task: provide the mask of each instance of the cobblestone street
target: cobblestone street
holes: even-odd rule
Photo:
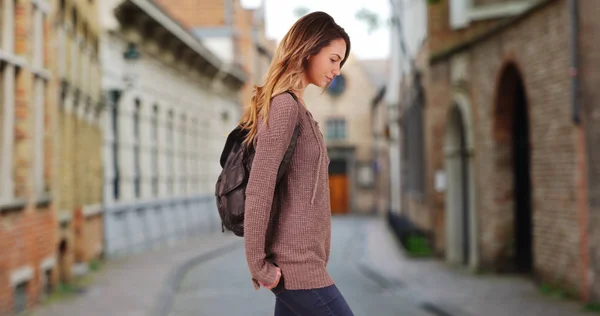
[[[366,217],[335,217],[333,226],[332,249],[329,270],[356,315],[450,316],[474,316],[533,315],[565,316],[592,315],[581,312],[581,306],[576,303],[542,296],[530,281],[525,278],[487,275],[477,276],[451,267],[434,259],[407,259],[383,220]],[[39,308],[34,316],[159,315],[181,316],[218,315],[269,315],[273,314],[274,298],[267,290],[254,291],[249,279],[241,238],[219,234],[190,239],[170,248],[166,248],[108,263],[96,277],[96,282],[79,297]]]

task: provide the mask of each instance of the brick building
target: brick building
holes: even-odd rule
[[[54,255],[57,243],[56,227],[57,223],[52,196],[54,187],[52,180],[56,170],[53,159],[55,119],[53,112],[56,106],[54,97],[57,91],[52,82],[49,70],[54,53],[51,49],[49,32],[52,19],[50,10],[46,1],[0,1],[0,92],[0,286],[0,314],[7,315],[20,312],[35,304],[56,284],[56,261]]]
[[[103,250],[102,167],[102,140],[99,120],[102,107],[101,94],[101,75],[99,63],[99,30],[97,2],[81,0],[58,0],[53,2],[54,19],[52,25],[53,41],[56,53],[52,69],[54,75],[53,82],[59,91],[57,97],[59,105],[58,111],[57,146],[58,187],[55,191],[56,207],[58,219],[59,243],[56,250],[59,264],[59,277],[61,282],[69,282],[73,276],[84,274],[88,269],[89,262],[100,257]]]
[[[600,91],[597,86],[600,81],[600,72],[597,67],[600,63],[600,24],[597,19],[600,14],[600,6],[592,1],[579,1],[579,19],[578,24],[579,28],[579,41],[577,46],[579,51],[579,58],[580,92],[579,99],[575,100],[581,108],[581,121],[585,130],[585,139],[578,137],[578,144],[587,150],[587,162],[580,163],[579,167],[588,169],[588,178],[579,183],[585,189],[587,184],[587,191],[578,192],[581,199],[588,199],[589,205],[588,211],[589,216],[583,216],[582,220],[588,229],[581,234],[588,235],[587,242],[583,247],[589,247],[589,258],[584,257],[583,260],[589,264],[588,283],[591,287],[589,297],[596,302],[600,301],[600,163],[600,148],[594,146],[600,143],[600,125],[598,121],[600,117]]]
[[[592,281],[589,271],[590,244],[593,253],[598,251],[588,234],[588,205],[597,205],[597,170],[589,162],[591,193],[586,199],[586,160],[594,161],[594,150],[586,150],[583,126],[588,127],[588,149],[596,134],[590,120],[597,109],[586,107],[584,126],[573,120],[574,93],[570,73],[573,57],[581,55],[581,102],[584,106],[593,104],[598,76],[593,49],[599,46],[588,39],[598,33],[596,23],[592,23],[594,8],[587,1],[580,1],[581,32],[578,53],[573,55],[570,46],[573,17],[568,9],[572,1],[562,0],[521,1],[475,1],[442,0],[428,6],[430,69],[424,74],[426,83],[425,131],[426,146],[425,191],[429,218],[428,228],[436,233],[436,249],[452,263],[502,272],[522,272],[546,283],[562,287],[587,299]],[[598,255],[591,255],[592,271],[597,271]],[[590,231],[594,234],[592,216]]]

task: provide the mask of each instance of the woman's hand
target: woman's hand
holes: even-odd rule
[[[278,284],[282,275],[281,273],[281,269],[279,267],[275,267],[276,269],[276,278],[275,282],[271,285],[266,285],[263,283],[259,281],[258,282],[260,285],[269,290],[270,290],[276,287]]]

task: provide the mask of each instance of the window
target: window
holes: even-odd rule
[[[198,119],[193,117],[191,127],[191,140],[192,144],[190,147],[191,151],[191,155],[189,159],[189,166],[196,162],[201,162],[199,152],[201,144],[200,143],[199,136]],[[201,176],[201,172],[194,172],[193,185],[192,187],[195,193],[201,192],[200,182]]]
[[[5,115],[4,111],[5,109],[5,98],[6,100],[5,91],[6,77],[8,73],[6,65],[4,62],[0,61],[0,148],[3,152],[4,137],[5,133],[4,134],[5,121],[4,123]],[[0,202],[3,196],[4,176],[8,174],[3,168],[6,155],[0,155]]]
[[[424,143],[423,106],[423,99],[422,92],[420,92],[413,105],[405,112],[403,120],[404,143],[403,146],[403,158],[406,163],[404,163],[402,172],[404,176],[402,177],[404,190],[420,199],[424,195],[425,167]],[[418,91],[421,89],[417,87]]]
[[[0,68],[2,87],[1,86],[2,93],[0,96],[2,100],[0,107],[1,112],[0,116],[2,119],[0,122],[1,129],[0,130],[0,149],[3,153],[0,157],[0,196],[1,200],[11,200],[14,196],[14,182],[12,176],[13,157],[12,153],[14,149],[14,126],[15,122],[14,118],[16,89],[15,79],[18,72],[13,65],[0,62]]]
[[[450,23],[453,29],[459,29],[468,26],[469,22],[469,18],[468,13],[469,15],[470,0],[450,0]]]
[[[46,297],[50,295],[51,294],[53,290],[52,275],[52,269],[47,269],[43,271],[44,279],[43,287],[44,286],[43,292]]]
[[[17,285],[14,290],[14,312],[17,316],[18,315],[26,311],[27,305],[27,294],[28,282],[22,282]]]
[[[336,118],[334,119],[328,119],[326,129],[327,127],[327,138],[330,140],[342,140],[346,138],[346,123],[345,119],[341,118]]]
[[[0,23],[0,50],[4,49],[5,42],[4,44],[5,32],[7,31],[8,27],[6,19],[4,18],[4,14],[6,10],[4,6],[4,1],[0,1],[0,18],[1,16]]]
[[[168,151],[169,159],[169,179],[168,181],[169,193],[174,194],[175,174],[175,148],[174,144],[175,140],[174,117],[173,111],[170,111],[168,117],[168,121],[167,125],[169,142],[170,147]]]
[[[72,20],[72,27],[71,31],[72,37],[70,51],[70,55],[68,60],[70,61],[70,78],[72,82],[77,82],[78,58],[79,58],[77,41],[78,43],[78,16],[74,7],[71,12]]]
[[[139,99],[135,99],[135,108],[133,118],[134,132],[134,189],[135,197],[138,198],[141,196],[141,174],[140,139],[140,115],[141,105]]]
[[[5,20],[5,22],[3,29],[3,40],[4,42],[3,47],[7,52],[11,53],[15,52],[15,45],[17,34],[17,25],[15,22],[17,19],[17,12],[18,0],[10,0],[8,1],[4,1],[4,5],[8,5],[3,9],[6,10],[5,14],[2,18],[3,20],[5,15],[9,18]]]
[[[187,192],[187,184],[189,176],[187,170],[187,144],[186,146],[187,138],[187,125],[186,127],[187,120],[185,115],[182,115],[181,138],[180,158],[181,160],[181,173],[182,177],[181,182],[181,193],[186,194]]]
[[[43,68],[44,64],[44,14],[41,9],[35,3],[32,11],[33,31],[33,67],[38,69]]]
[[[45,108],[45,97],[46,83],[42,78],[36,77],[34,80],[34,95],[33,112],[35,116],[34,147],[34,155],[35,193],[40,195],[48,191],[48,189],[45,183],[44,170],[44,135],[45,128],[44,124]]]
[[[152,193],[156,198],[159,194],[159,187],[158,182],[159,177],[158,170],[159,172],[158,151],[158,107],[156,104],[153,109],[152,123],[152,169]]]
[[[120,182],[119,159],[119,146],[118,111],[118,106],[119,92],[115,90],[112,90],[110,95],[111,101],[111,115],[113,143],[112,144],[113,176],[113,199],[118,200],[120,196],[120,188],[119,186]]]

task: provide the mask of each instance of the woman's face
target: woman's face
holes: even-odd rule
[[[340,74],[341,63],[346,51],[346,45],[344,40],[340,38],[332,41],[329,45],[323,48],[318,54],[308,57],[308,64],[307,71],[305,74],[307,80],[309,84],[313,84],[321,88],[325,87],[328,83],[332,81],[334,77]]]

